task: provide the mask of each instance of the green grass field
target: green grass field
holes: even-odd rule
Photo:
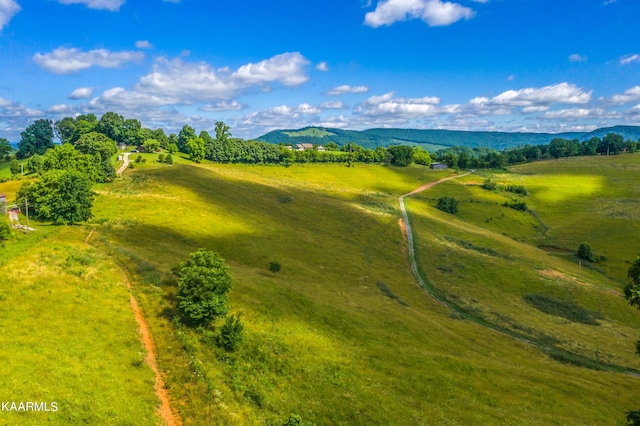
[[[119,264],[125,266],[156,341],[158,361],[171,397],[185,424],[282,424],[292,412],[318,424],[356,425],[477,424],[622,424],[626,410],[637,409],[637,377],[588,369],[557,362],[536,348],[463,319],[430,298],[416,283],[408,267],[405,244],[399,226],[398,196],[423,184],[451,174],[419,167],[401,168],[374,166],[311,165],[294,167],[193,164],[157,165],[150,160],[112,183],[98,186],[92,225],[97,228],[90,247],[83,244],[80,227],[47,237],[63,247],[51,263],[52,279],[73,289],[93,283],[96,274],[85,280],[56,268],[70,256],[68,247],[87,252],[115,283]],[[562,217],[575,195],[585,207],[579,218],[594,228],[598,222],[587,215],[589,203],[614,192],[621,199],[631,195],[634,186],[624,184],[627,168],[602,167],[596,157],[574,169],[570,164],[557,169],[545,162],[491,175],[495,181],[524,183],[531,212],[524,214],[501,205],[510,195],[479,188],[485,176],[474,175],[441,185],[406,200],[417,232],[422,267],[432,282],[458,304],[495,323],[594,359],[638,369],[640,362],[633,352],[640,330],[640,315],[621,300],[620,291],[626,258],[595,238],[586,240],[609,260],[579,269],[567,251],[584,238]],[[191,330],[175,326],[175,281],[169,269],[201,246],[218,252],[228,263],[236,282],[231,294],[232,312],[241,312],[248,333],[239,352],[227,355],[212,345],[211,330]],[[113,408],[125,424],[133,411],[150,424],[156,404],[148,369],[132,366],[132,352],[114,350],[111,357],[124,360],[102,367],[115,377],[142,380],[132,409]],[[101,295],[102,308],[114,311],[109,320],[133,325],[128,332],[109,333],[103,339],[79,342],[99,354],[107,343],[139,352],[135,329],[125,290],[117,286]],[[522,298],[530,292],[569,301],[599,315],[598,326],[579,323],[541,312]],[[454,217],[434,209],[435,199],[444,193],[461,199],[460,214]],[[561,182],[555,174],[576,177],[579,189],[545,190],[548,179]],[[92,393],[97,405],[112,406],[110,383]],[[25,261],[38,265],[39,251],[54,253],[54,246],[36,242]],[[613,229],[632,252],[634,235]],[[267,271],[270,260],[283,266],[278,274]],[[76,383],[72,375],[65,385],[70,388]],[[623,222],[633,230],[635,218]],[[18,262],[21,256],[14,254],[9,262]],[[31,376],[21,371],[17,381]]]

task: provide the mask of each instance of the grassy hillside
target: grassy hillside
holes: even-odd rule
[[[4,411],[1,416],[3,424],[37,425],[44,424],[129,424],[156,425],[156,398],[153,391],[153,375],[144,362],[144,352],[137,334],[137,327],[129,305],[129,295],[122,280],[121,271],[108,256],[83,242],[89,231],[83,228],[58,228],[37,225],[38,230],[28,235],[18,234],[0,247],[0,328],[2,335],[0,377],[0,400],[4,402],[29,402],[46,403],[50,410],[57,404],[57,411],[44,412]],[[0,191],[11,193],[12,189],[0,183]]]
[[[149,320],[168,388],[186,424],[279,424],[293,412],[321,424],[616,424],[637,402],[632,389],[639,381],[626,375],[589,370],[556,362],[535,348],[461,319],[425,295],[409,273],[398,223],[397,196],[445,174],[417,168],[315,166],[286,168],[208,165],[181,165],[133,170],[113,184],[101,186],[95,208],[96,248],[124,263],[134,278],[134,287]],[[594,268],[584,268],[579,279],[575,263],[529,244],[554,238],[554,212],[528,216],[499,208],[503,195],[487,193],[468,182],[444,185],[408,201],[418,232],[423,267],[434,283],[465,305],[493,320],[587,356],[632,367],[639,366],[632,350],[640,327],[639,315],[621,301],[618,261],[611,255],[611,279]],[[238,353],[225,355],[211,344],[210,332],[174,327],[175,282],[168,269],[200,247],[216,250],[228,261],[237,284],[231,293],[232,311],[242,312],[248,338]],[[599,312],[599,326],[576,323],[540,312],[522,300],[524,292],[565,298],[588,310]],[[432,208],[437,191],[466,194],[475,201],[462,204],[460,217],[454,219]],[[277,275],[267,271],[269,261],[278,261],[284,267]],[[542,185],[530,198],[543,196]]]

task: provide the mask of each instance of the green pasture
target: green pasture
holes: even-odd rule
[[[0,421],[4,424],[37,425],[106,424],[157,425],[156,409],[158,401],[154,393],[154,376],[144,361],[145,355],[120,269],[107,255],[83,242],[90,230],[81,227],[64,228],[36,225],[37,230],[27,234],[17,233],[0,248],[0,332],[2,336],[0,347],[0,401],[47,403],[50,409],[55,401],[58,409],[54,412],[0,412]],[[5,184],[0,184],[0,191],[6,191]]]
[[[419,167],[395,168],[378,166],[310,165],[304,166],[182,165],[153,167],[130,170],[113,183],[98,186],[93,223],[97,228],[93,243],[95,250],[126,266],[156,342],[159,367],[165,372],[167,388],[185,424],[281,424],[292,412],[318,424],[360,425],[469,424],[619,424],[628,410],[637,408],[636,378],[617,373],[590,370],[557,362],[536,348],[462,319],[431,299],[416,283],[407,264],[405,244],[398,226],[398,196],[423,184],[451,174]],[[535,243],[554,238],[554,219],[539,204],[532,188],[532,217],[501,206],[505,195],[489,193],[470,183],[482,177],[473,175],[410,198],[408,203],[417,231],[422,266],[429,278],[453,300],[491,320],[561,347],[606,362],[638,368],[633,350],[640,326],[638,314],[624,304],[619,295],[620,282],[602,275],[596,268],[583,268],[578,279],[577,264],[537,248]],[[175,324],[175,281],[169,269],[201,246],[218,252],[228,263],[236,282],[231,294],[232,312],[241,312],[248,333],[238,353],[223,353],[212,344],[212,329],[190,330]],[[541,312],[523,302],[522,294],[532,292],[566,299],[603,315],[599,326],[579,324]],[[453,218],[433,208],[437,194],[455,194],[462,198],[459,217]],[[275,274],[268,271],[268,262],[278,261],[283,269]],[[534,174],[519,177],[529,189]]]

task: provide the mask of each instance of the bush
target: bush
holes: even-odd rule
[[[494,190],[497,188],[497,184],[490,179],[488,179],[490,178],[486,179],[482,185],[482,188],[488,190]]]
[[[275,261],[271,261],[269,264],[269,271],[276,273],[280,271],[281,269],[281,265],[280,263]]]
[[[512,209],[520,211],[527,211],[528,209],[526,202],[516,199],[512,199],[508,201],[506,201],[503,205],[506,207],[512,208]]]
[[[527,194],[525,187],[520,185],[509,185],[505,187],[506,191],[514,193],[522,196],[526,196]]]
[[[162,153],[158,155],[158,160],[156,160],[160,163],[163,163],[164,161],[164,156],[165,158],[164,153],[163,155]]]
[[[12,159],[10,163],[10,171],[12,175],[16,175],[21,173],[21,166],[17,159]]]
[[[637,411],[630,411],[626,413],[626,416],[627,426],[640,426],[640,410],[635,410]]]
[[[458,200],[452,197],[445,196],[438,199],[437,205],[436,207],[442,211],[453,214],[456,214],[458,211]]]
[[[284,426],[315,426],[315,423],[303,421],[301,416],[296,414],[293,414],[289,416],[289,418],[281,425]]]
[[[4,241],[9,239],[11,235],[11,227],[7,220],[4,218],[0,218],[0,242]]]
[[[582,259],[586,260],[590,262],[594,262],[596,259],[591,247],[590,244],[586,243],[581,243],[579,246],[577,253],[577,256]]]
[[[240,314],[236,314],[226,318],[225,323],[221,326],[219,334],[216,339],[216,344],[222,348],[229,352],[234,352],[239,348],[244,336],[244,326],[240,318]]]
[[[142,161],[142,156],[140,155],[138,155],[135,161],[137,163],[143,162]]]
[[[173,159],[171,154],[167,154],[164,160],[165,163],[168,164],[173,164]]]

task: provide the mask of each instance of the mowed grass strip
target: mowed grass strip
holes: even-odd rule
[[[101,223],[96,245],[124,262],[131,273],[136,295],[146,312],[158,349],[158,361],[167,376],[167,385],[186,424],[281,424],[292,412],[319,424],[371,425],[378,424],[616,424],[637,402],[628,389],[637,385],[637,379],[619,374],[592,371],[558,363],[536,349],[459,318],[429,298],[415,283],[403,253],[404,245],[398,225],[397,196],[444,175],[419,168],[354,167],[334,166],[274,167],[201,165],[177,166],[159,169],[135,170],[111,185],[101,187],[95,210],[96,223]],[[174,326],[175,284],[169,269],[199,247],[215,250],[225,258],[237,283],[231,293],[232,312],[242,312],[248,336],[236,354],[225,354],[211,344],[213,330],[191,330]],[[432,221],[430,210],[417,217],[422,252],[429,258],[429,245],[443,241],[475,260],[478,273],[496,259],[509,271],[523,267],[512,258],[528,257],[514,251],[506,235],[486,244],[484,236],[472,239],[473,250],[444,238],[423,239],[449,220]],[[517,290],[506,291],[505,300],[519,310],[527,308]],[[529,307],[531,314],[545,327],[556,319]],[[274,274],[267,270],[270,261],[280,262],[283,270]],[[504,289],[493,287],[490,294],[498,301]],[[457,240],[467,239],[460,228],[451,235]],[[470,274],[465,284],[479,287]],[[420,210],[420,201],[412,201],[410,208]],[[377,209],[366,207],[375,198]],[[614,355],[626,359],[616,346]],[[404,305],[387,296],[392,292]],[[529,278],[539,276],[534,267]],[[632,340],[627,335],[620,347]],[[468,262],[463,255],[454,261]],[[547,256],[536,248],[536,256]],[[380,291],[382,281],[387,294]]]
[[[158,402],[153,390],[154,376],[144,362],[145,354],[139,339],[137,327],[129,302],[129,296],[119,269],[104,255],[83,243],[87,230],[77,227],[46,234],[39,242],[11,257],[0,268],[0,402],[44,402],[57,404],[57,412],[0,412],[0,421],[5,424],[35,425],[40,424],[119,424],[154,425],[158,423],[156,409]],[[11,240],[0,252],[11,248]]]

